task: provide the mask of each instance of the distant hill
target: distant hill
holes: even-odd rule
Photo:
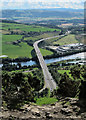
[[[20,17],[26,17],[35,18],[39,17],[43,18],[52,17],[67,18],[78,17],[83,17],[84,15],[84,13],[82,9],[77,10],[75,9],[68,9],[62,8],[64,9],[59,8],[61,9],[36,9],[26,10],[28,9],[24,10],[2,10],[2,18],[6,18],[9,19],[7,18],[11,19],[9,18]]]

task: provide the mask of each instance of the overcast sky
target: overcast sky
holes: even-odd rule
[[[0,8],[5,9],[32,9],[47,8],[68,8],[79,9],[83,9],[84,8],[84,4],[85,0],[1,0]]]

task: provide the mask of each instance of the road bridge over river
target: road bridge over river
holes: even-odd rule
[[[68,34],[67,32],[66,34],[62,35],[58,36],[60,35],[56,36],[45,38],[35,42],[33,45],[37,55],[39,62],[43,72],[44,76],[45,83],[45,87],[43,88],[49,88],[52,92],[52,90],[56,89],[56,83],[52,77],[50,72],[49,71],[47,66],[40,51],[38,47],[38,44],[43,41],[46,40],[50,39],[64,36]]]

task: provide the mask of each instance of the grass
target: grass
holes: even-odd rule
[[[22,38],[22,35],[5,35],[5,33],[3,33],[2,38],[2,54],[4,54],[11,58],[23,57],[27,57],[32,58],[31,52],[33,49],[33,47],[28,45],[25,43],[19,43],[19,45],[13,45],[12,42],[19,40]],[[18,24],[12,23],[2,23],[3,28],[2,26],[3,32],[7,31],[5,32],[9,32],[8,29],[17,31],[17,30],[30,32],[31,31],[37,31],[35,32],[44,31],[53,31],[55,30],[60,31],[59,29],[55,29],[46,27],[31,25]],[[53,33],[45,33],[41,35],[33,37],[29,37],[23,39],[25,40],[40,40],[38,39],[49,37],[54,35],[58,33],[51,32]],[[43,56],[50,55],[54,53],[48,50],[44,49],[40,48],[42,49],[40,49]]]
[[[70,73],[70,70],[59,70],[57,71],[61,74],[64,74],[66,72],[68,76],[72,79],[73,79],[73,78]]]
[[[10,58],[14,58],[23,57],[27,57],[32,58],[31,52],[33,49],[33,47],[29,45],[26,44],[28,43],[23,43],[23,42],[18,45],[9,44],[5,44],[3,41],[2,45],[3,44],[2,50],[2,54],[5,55],[6,55]],[[51,51],[43,49],[40,49],[43,56],[49,55],[53,54]]]
[[[2,35],[2,42],[12,42],[18,40],[22,38],[22,35]]]
[[[12,31],[13,30],[15,29],[28,32],[33,31],[38,32],[42,31],[40,32],[51,31],[56,31],[54,30],[59,31],[61,30],[59,29],[57,29],[45,27],[32,25],[16,24],[14,23],[2,23],[2,28],[6,30],[8,30],[9,27]]]
[[[23,57],[27,57],[32,58],[31,52],[33,49],[33,47],[29,45],[26,45],[28,44],[21,42],[23,43],[19,43],[19,45],[13,45],[11,42],[18,40],[22,38],[22,35],[2,35],[2,54],[4,54],[11,58]],[[50,51],[45,49],[40,49],[43,56],[50,55],[54,53]]]
[[[24,40],[32,40],[33,41],[38,40],[44,38],[55,36],[59,33],[53,33],[55,32],[51,33],[46,33],[33,37],[25,37]]]
[[[6,55],[11,58],[25,57],[30,57],[31,58],[32,57],[31,52],[33,49],[34,48],[30,46],[25,43],[20,43],[19,45],[21,46],[9,44],[3,44],[2,53]]]
[[[69,34],[69,35],[64,37],[60,39],[55,42],[52,43],[54,44],[65,45],[69,44],[78,43],[78,42],[75,37],[75,35]]]
[[[40,48],[41,53],[44,57],[45,56],[53,54],[54,53],[50,51],[45,49]]]
[[[44,97],[42,98],[37,98],[36,103],[36,104],[41,106],[44,105],[48,104],[52,104],[58,101],[57,99],[52,97],[53,98],[48,97]]]

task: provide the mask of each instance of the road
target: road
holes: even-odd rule
[[[62,35],[58,36],[60,35],[56,36],[45,38],[35,42],[33,45],[37,55],[40,65],[42,69],[44,75],[45,87],[43,88],[49,88],[51,91],[57,88],[55,87],[57,86],[55,81],[53,79],[50,72],[49,71],[47,66],[40,51],[38,47],[38,44],[42,41],[47,40],[58,37],[64,36],[70,33],[68,32],[63,35]]]

